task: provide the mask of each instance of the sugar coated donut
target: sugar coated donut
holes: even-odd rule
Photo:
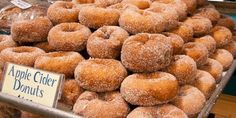
[[[195,86],[197,88],[204,94],[206,99],[210,98],[210,97],[214,91],[216,87],[216,82],[214,78],[211,74],[207,72],[202,70],[198,70],[197,73],[195,83],[194,81],[193,86]]]
[[[187,10],[188,14],[193,14],[197,8],[197,0],[182,0],[186,5],[187,6]]]
[[[107,7],[121,2],[123,0],[95,0],[94,4],[95,2],[95,5],[102,7]]]
[[[219,62],[216,60],[209,58],[208,57],[207,63],[204,65],[198,68],[205,71],[211,74],[215,79],[216,83],[219,83],[221,80],[222,79],[223,67],[220,62]]]
[[[161,69],[164,68],[170,64],[172,57],[172,53],[173,51],[170,39],[167,37],[163,35],[159,34],[155,34],[139,33],[141,34],[134,35],[128,38],[124,43],[122,47],[121,56],[121,60],[124,66],[128,69],[134,72],[153,72]]]
[[[17,42],[40,42],[45,41],[47,40],[47,36],[49,31],[53,26],[50,20],[46,17],[37,17],[37,18],[29,20],[27,20],[17,21],[12,24],[11,31],[12,39]]]
[[[17,45],[18,44],[14,41],[13,41],[11,36],[7,35],[0,35],[0,52],[4,49],[10,47],[16,47]]]
[[[91,57],[98,58],[116,58],[120,56],[121,46],[122,48],[123,43],[129,36],[128,32],[121,28],[117,26],[103,26],[93,33],[89,38],[87,42],[87,51]]]
[[[50,43],[46,42],[42,42],[35,44],[34,47],[37,47],[45,51],[46,52],[51,52],[55,51],[53,47],[48,44]]]
[[[209,54],[208,55],[208,51],[206,47],[202,44],[194,42],[191,42],[184,44],[183,50],[183,54],[185,54],[191,57],[196,62],[198,67],[202,66],[202,65],[206,64],[207,59]]]
[[[167,118],[165,117],[174,118],[188,118],[186,114],[180,109],[173,105],[169,104],[163,104],[165,105],[161,105],[156,107],[138,107],[133,110],[127,117],[128,118],[160,118],[158,117],[163,118]]]
[[[211,54],[215,52],[216,48],[216,43],[215,39],[211,36],[209,35],[207,35],[199,38],[195,38],[195,40],[194,41],[198,43],[202,44],[207,48],[209,53]]]
[[[60,100],[61,102],[72,106],[72,104],[73,106],[80,95],[84,90],[79,86],[78,82],[74,79],[67,79],[64,83],[62,93],[61,100]]]
[[[194,14],[197,16],[201,16],[209,19],[212,23],[212,24],[216,24],[217,22],[220,18],[220,13],[214,8],[207,7],[203,7],[203,8],[198,9],[198,13]]]
[[[181,85],[188,84],[192,83],[195,79],[195,78],[197,71],[197,67],[196,63],[191,57],[184,55],[175,55],[174,57],[174,61],[172,62],[170,66],[169,66],[165,69],[166,71],[167,72],[175,76],[178,81],[179,84]]]
[[[138,105],[147,106],[161,104],[166,103],[173,99],[176,95],[178,90],[178,83],[175,77],[172,75],[168,73],[164,72],[155,72],[153,73],[141,73],[133,74],[125,78],[121,85],[120,90],[123,97],[126,101],[133,105]]]
[[[136,6],[140,9],[145,9],[149,8],[152,2],[149,0],[122,0],[122,3],[127,4],[131,4]]]
[[[23,111],[21,111],[21,117],[19,118],[45,118],[45,117],[35,114],[29,112]]]
[[[166,30],[170,30],[177,27],[178,25],[178,18],[179,20],[178,14],[176,10],[171,8],[170,5],[162,3],[157,3],[159,4],[152,4],[152,6],[148,9],[146,10],[151,11],[157,13],[163,17],[166,23],[165,31]]]
[[[48,9],[47,14],[47,15],[54,25],[61,23],[70,22],[74,22],[78,21],[78,15],[80,11],[81,10],[77,8],[76,9],[75,4],[71,3],[73,2],[61,1],[57,1],[51,5],[50,6]]]
[[[186,43],[190,41],[192,41],[193,37],[194,34],[193,29],[192,27],[183,23],[178,23],[178,27],[170,31],[171,32],[180,36],[184,41]]]
[[[79,62],[83,61],[84,59],[79,53],[75,52],[50,52],[52,53],[47,53],[40,56],[36,59],[34,67],[37,68],[41,69],[58,73],[65,74],[66,78],[71,77],[73,77],[74,71]]]
[[[194,36],[203,36],[209,33],[212,27],[211,21],[207,18],[199,16],[195,16],[193,17],[189,17],[186,21],[185,19],[184,23],[192,27],[193,28]]]
[[[228,51],[235,57],[236,57],[236,41],[231,41],[231,42],[222,47],[224,49]]]
[[[106,25],[118,25],[118,21],[120,16],[120,12],[116,9],[109,8],[105,8],[93,6],[87,6],[82,8],[79,14],[79,19],[80,23],[90,28],[98,29],[99,28]]]
[[[216,25],[219,26],[223,26],[228,28],[232,30],[234,29],[235,25],[234,21],[231,17],[227,15],[221,14],[221,18],[218,20]]]
[[[7,48],[1,51],[0,56],[1,54],[1,58],[5,61],[3,62],[12,62],[12,63],[24,65],[29,66],[33,66],[35,61],[37,57],[45,53],[44,51],[38,48],[34,47],[25,46],[21,46],[19,47],[15,47]]]
[[[227,28],[222,26],[216,26],[211,30],[211,34],[214,39],[215,39],[216,43],[216,45],[218,48],[223,46],[229,43],[232,39],[232,35],[231,31]]]
[[[119,118],[124,118],[128,115],[129,111],[130,110],[128,105],[124,100],[119,92],[116,91],[103,93],[98,93],[86,91],[80,95],[75,104],[73,108],[73,112],[87,118],[98,118],[96,117],[103,118],[112,118],[110,117]],[[111,112],[111,111],[115,111],[116,112]]]
[[[204,94],[199,90],[195,87],[188,85],[186,85],[181,87],[178,95],[174,100],[172,103],[179,108],[185,112],[190,118],[196,116],[201,110],[204,106],[206,101]]]
[[[224,71],[228,70],[233,62],[233,58],[234,59],[232,54],[228,51],[224,49],[217,49],[215,53],[211,55],[211,59],[212,58],[218,61],[222,64],[223,68]]]
[[[173,33],[165,32],[163,34],[168,37],[170,38],[172,44],[173,50],[173,54],[179,54],[182,50],[184,43],[183,39],[178,35]]]
[[[80,86],[85,89],[92,91],[99,92],[103,92],[116,90],[127,75],[127,72],[123,65],[118,61],[113,59],[88,59],[90,60],[83,61],[80,63],[78,65],[75,70],[75,78],[79,83]]]
[[[62,23],[58,25],[57,25],[51,29],[48,35],[48,39],[49,45],[53,47],[55,50],[64,51],[80,51],[84,49],[86,45],[86,42],[91,34],[91,33],[90,29],[85,26],[78,23]]]

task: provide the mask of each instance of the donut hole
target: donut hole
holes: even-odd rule
[[[62,28],[62,31],[67,32],[74,32],[78,30],[79,29],[73,26],[69,25],[67,26]]]
[[[34,49],[33,48],[21,47],[16,47],[18,48],[13,48],[12,51],[18,53],[29,53],[34,51]]]

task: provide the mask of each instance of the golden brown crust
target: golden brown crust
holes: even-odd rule
[[[112,118],[110,117],[119,118],[124,118],[128,115],[129,111],[130,110],[128,105],[124,100],[119,92],[116,91],[103,93],[98,93],[86,91],[85,92],[81,94],[79,98],[77,100],[73,108],[73,112],[87,118]]]
[[[184,42],[182,38],[178,35],[173,33],[165,32],[163,33],[161,33],[170,38],[172,44],[173,50],[173,54],[177,54],[181,53],[181,52],[183,48]]]
[[[44,51],[40,49],[35,47],[25,46],[21,46],[19,47],[15,47],[7,48],[1,51],[0,56],[1,54],[1,58],[5,61],[3,62],[11,62],[17,64],[29,66],[34,66],[34,61],[35,63],[36,58],[45,53]]]
[[[24,20],[15,22],[12,24],[11,31],[12,39],[17,42],[39,42],[46,41],[47,39],[48,33],[49,31],[53,26],[50,20],[46,17],[37,17],[37,18],[30,20]]]
[[[228,70],[233,62],[234,59],[232,54],[228,51],[224,49],[217,49],[215,53],[210,56],[212,58],[218,61],[222,64],[223,68],[224,71]]]
[[[195,78],[197,71],[197,67],[196,63],[191,57],[184,55],[175,55],[174,58],[174,60],[165,70],[169,73],[175,76],[178,81],[179,84],[182,85],[188,84],[192,83],[195,79]]]
[[[78,65],[75,70],[74,75],[75,73],[75,78],[79,83],[81,87],[88,90],[98,92],[102,92],[111,91],[115,90],[119,88],[121,83],[127,75],[127,72],[123,65],[118,61],[113,59],[88,59],[90,60],[83,61],[80,63]]]
[[[79,63],[85,59],[78,53],[76,52],[50,52],[52,53],[47,53],[40,56],[36,59],[34,67],[37,68],[41,69],[58,73],[63,74],[65,74],[66,78],[73,77],[74,71],[76,67],[78,64]]]
[[[121,48],[123,44],[123,43],[129,36],[128,32],[121,28],[116,26],[103,26],[93,33],[89,38],[87,42],[87,51],[90,56],[94,58],[114,58],[114,59],[120,56]]]
[[[91,33],[90,29],[85,26],[78,23],[62,23],[58,25],[57,25],[51,29],[49,33],[48,38],[49,45],[53,47],[53,49],[60,51],[80,51],[84,49],[86,45],[86,42],[91,34]]]
[[[219,48],[229,43],[232,39],[232,35],[231,31],[227,28],[222,26],[215,26],[211,31],[211,36],[215,39],[217,48]]]
[[[165,36],[160,34],[156,34],[140,33],[141,34],[134,35],[128,38],[124,43],[122,47],[121,56],[121,60],[124,66],[128,69],[134,72],[154,72],[156,71],[164,68],[170,64],[172,57],[172,51],[173,51],[170,39],[169,38]]]
[[[208,49],[209,54],[211,54],[215,52],[216,48],[216,43],[215,39],[211,36],[209,35],[207,35],[199,38],[195,38],[194,41],[195,42],[202,44]]]
[[[199,9],[198,8],[198,13],[195,14],[195,16],[199,16],[207,18],[211,21],[213,25],[217,23],[217,22],[220,18],[220,14],[215,8],[209,7],[204,7]]]
[[[17,45],[18,44],[14,41],[13,41],[11,36],[7,35],[0,35],[0,51],[2,51],[4,49],[11,47],[16,47]]]
[[[190,41],[192,41],[193,37],[194,34],[193,29],[192,27],[183,23],[179,23],[177,28],[174,29],[169,32],[171,32],[180,36],[184,41],[186,43]]]
[[[164,72],[155,72],[153,73],[147,73],[133,74],[125,78],[121,85],[120,90],[123,97],[126,101],[133,105],[138,105],[147,106],[161,104],[166,103],[173,99],[176,95],[178,90],[178,83],[175,77],[172,75],[168,73]]]

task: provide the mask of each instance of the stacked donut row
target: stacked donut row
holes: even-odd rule
[[[208,5],[206,1],[202,0],[158,0],[154,1],[144,0],[111,0],[107,1],[101,0],[78,0],[71,2],[66,2],[60,1],[56,2],[50,6],[47,13],[47,17],[39,17],[34,19],[21,21],[13,23],[11,31],[12,36],[1,36],[0,49],[1,49],[0,58],[3,63],[10,62],[64,74],[66,78],[64,85],[62,97],[60,101],[66,104],[73,106],[73,112],[85,117],[107,118],[112,117],[127,117],[131,118],[142,117],[193,117],[198,114],[222,78],[222,72],[228,70],[232,63],[236,50],[234,23],[232,19],[219,13],[212,5]],[[22,117],[26,117],[27,113],[24,112]]]

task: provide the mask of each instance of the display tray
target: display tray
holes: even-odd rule
[[[82,117],[66,111],[68,111],[68,108],[61,104],[59,104],[57,109],[48,107],[34,103],[21,99],[20,99],[16,97],[10,96],[6,94],[0,92],[0,102],[2,102],[19,109],[42,115],[46,116],[47,117],[69,118],[82,118]],[[221,81],[217,86],[216,90],[213,93],[211,97],[207,100],[206,104],[200,113],[199,112],[198,118],[206,118],[209,114],[211,110],[217,99],[221,93],[223,89],[226,85],[227,84],[236,68],[236,60],[234,60],[233,63],[228,71],[223,73],[223,77]]]

